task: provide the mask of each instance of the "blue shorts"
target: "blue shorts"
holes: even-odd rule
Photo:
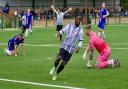
[[[26,29],[30,29],[31,28],[31,24],[27,24],[26,27]]]
[[[98,27],[99,28],[103,30],[104,30],[105,24],[104,22],[99,22]]]
[[[8,42],[8,49],[9,51],[13,51],[14,49],[14,41],[13,43],[10,39]]]

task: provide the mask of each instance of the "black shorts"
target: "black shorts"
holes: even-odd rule
[[[26,26],[22,26],[21,29],[21,30],[23,34],[26,30]]]
[[[66,63],[69,61],[72,55],[73,54],[71,54],[63,48],[60,48],[59,53],[58,55],[61,56]]]
[[[58,31],[62,30],[63,26],[64,25],[57,25],[56,30],[57,31]]]

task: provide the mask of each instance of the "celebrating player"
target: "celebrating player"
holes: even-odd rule
[[[99,14],[99,18],[98,29],[98,35],[102,37],[104,40],[105,38],[104,28],[106,23],[106,18],[109,14],[108,9],[107,11],[104,1],[102,4],[102,7]]]
[[[116,66],[120,66],[120,64],[118,60],[119,59],[114,59],[108,60],[108,59],[110,55],[110,49],[107,43],[98,35],[94,32],[91,31],[91,25],[88,25],[86,28],[86,35],[89,36],[89,44],[85,51],[84,56],[83,54],[83,59],[87,58],[86,57],[86,53],[87,54],[89,50],[90,52],[90,57],[87,65],[88,67],[92,67],[92,62],[94,50],[95,47],[96,49],[99,53],[99,55],[97,59],[97,62],[96,67],[100,69],[103,68],[107,67],[109,65],[113,68],[118,67]]]
[[[22,47],[23,55],[25,55],[24,48],[24,38],[22,33],[18,34],[20,35],[17,35],[8,41],[8,48],[6,49],[5,47],[5,53],[10,56],[17,56],[18,54],[18,45],[21,44],[22,44]]]
[[[55,66],[51,69],[50,74],[52,75],[53,73],[53,77],[52,80],[56,80],[58,74],[63,70],[65,65],[67,64],[70,59],[72,55],[75,50],[76,49],[76,53],[78,53],[80,49],[83,42],[83,30],[81,26],[80,28],[81,17],[79,16],[75,18],[75,24],[70,24],[65,27],[57,33],[58,36],[64,34],[62,33],[66,33],[66,37],[60,48],[59,53],[57,54],[55,62]],[[79,41],[77,49],[75,46],[75,45],[77,41]]]
[[[66,11],[65,12],[61,12],[59,8],[56,10],[53,5],[51,7],[56,14],[57,15],[56,22],[56,30],[58,33],[61,29],[62,31],[63,26],[63,22],[64,14],[67,13],[73,9],[71,8],[70,8]],[[62,35],[60,35],[60,41],[62,41]]]

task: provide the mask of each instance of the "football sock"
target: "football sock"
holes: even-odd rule
[[[98,32],[98,34],[101,38],[101,32]]]
[[[102,33],[102,38],[105,39],[105,34],[103,30]]]
[[[26,38],[28,35],[28,30],[27,28],[25,35]]]
[[[62,41],[62,35],[60,35],[60,41]]]
[[[64,66],[62,65],[60,65],[57,71],[57,75],[58,74],[64,69]]]
[[[55,61],[55,67],[57,67],[59,63]]]
[[[30,28],[29,31],[30,32],[32,33],[32,30]]]

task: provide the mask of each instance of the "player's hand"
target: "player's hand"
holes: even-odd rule
[[[103,15],[103,19],[104,18],[107,16]]]
[[[56,32],[55,36],[57,37],[61,34],[59,32]]]
[[[51,4],[51,8],[54,8],[53,4],[52,6]]]
[[[78,53],[80,49],[81,48],[77,47],[75,53]]]
[[[69,8],[69,10],[72,10],[72,8]]]

